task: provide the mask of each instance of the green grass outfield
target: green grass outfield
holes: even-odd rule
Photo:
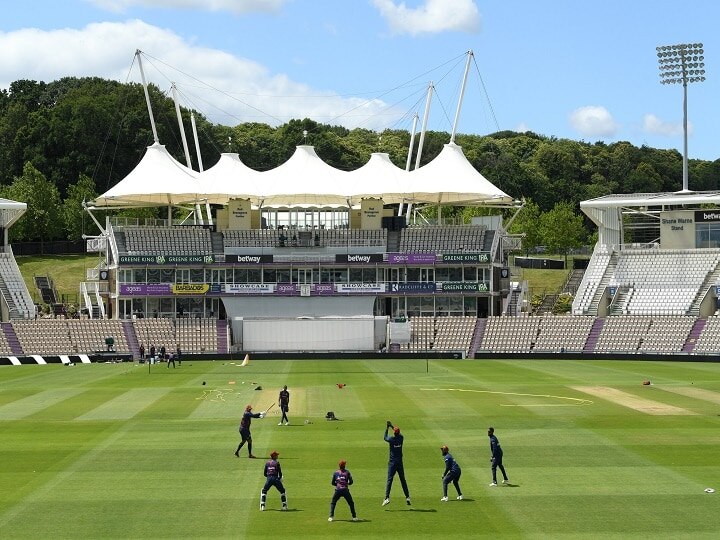
[[[0,538],[9,538],[399,538],[523,537],[528,538],[717,538],[720,526],[720,364],[691,362],[396,360],[347,361],[305,360],[297,361],[252,361],[247,368],[230,361],[190,361],[177,368],[127,364],[8,366],[0,368]],[[275,402],[283,383],[291,391],[290,426],[277,426],[276,408],[265,419],[253,421],[254,454],[265,458],[273,448],[279,451],[291,511],[281,513],[279,495],[273,488],[268,495],[268,511],[258,511],[264,459],[235,458],[238,420],[246,403],[260,410]],[[382,439],[386,419],[400,426],[405,438],[405,467],[413,504],[407,507],[397,478],[387,507],[382,507],[389,446]],[[351,488],[361,522],[352,523],[346,503],[339,501],[334,523],[327,522],[332,473],[342,457],[356,480]],[[443,462],[439,447],[446,443],[461,466],[464,499],[440,502]],[[487,426],[493,425],[504,450],[511,485],[491,488]],[[333,411],[340,421],[325,421],[326,411]]]

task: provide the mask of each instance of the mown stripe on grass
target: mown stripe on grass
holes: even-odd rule
[[[75,388],[62,388],[42,391],[32,395],[7,404],[0,407],[0,420],[15,420],[25,418],[35,413],[53,406],[65,400],[73,397],[85,391],[85,389]]]
[[[130,390],[110,400],[78,417],[77,420],[126,420],[132,418],[141,411],[148,407],[173,389],[169,388],[139,388]]]
[[[694,415],[695,413],[686,409],[639,397],[634,395],[614,388],[601,386],[571,386],[570,388],[604,399],[611,402],[646,414],[655,415]]]
[[[658,388],[665,391],[705,401],[716,404],[720,404],[720,393],[692,386],[689,387],[685,386],[676,387],[672,386],[659,386]]]

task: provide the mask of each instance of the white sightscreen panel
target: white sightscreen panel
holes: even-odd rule
[[[243,351],[269,351],[374,351],[374,319],[360,319],[272,320],[247,320],[243,320]]]

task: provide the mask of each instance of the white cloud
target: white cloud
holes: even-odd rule
[[[643,122],[643,131],[649,134],[666,136],[667,137],[674,137],[683,134],[683,127],[681,122],[665,122],[661,120],[656,116],[652,114],[645,114]],[[692,134],[692,124],[688,121],[688,134]]]
[[[618,126],[611,114],[605,107],[599,106],[585,106],[577,109],[572,112],[570,116],[570,125],[581,135],[587,137],[612,137],[618,132]]]
[[[477,33],[480,28],[480,14],[474,0],[427,0],[417,8],[408,8],[404,2],[398,4],[393,0],[371,0],[377,8],[395,33],[415,35],[426,33],[438,33],[448,31],[461,31],[471,33]]]
[[[80,29],[64,29],[48,31],[26,29],[0,34],[0,48],[3,52],[3,60],[0,64],[0,88],[8,88],[11,82],[22,79],[50,82],[63,77],[98,77],[126,82],[142,82],[132,56],[138,48],[149,56],[143,62],[146,78],[164,91],[169,91],[171,81],[177,83],[183,106],[196,109],[215,123],[231,125],[246,121],[254,121],[277,125],[294,118],[309,118],[350,128],[385,129],[406,112],[391,110],[382,100],[340,96],[330,91],[316,89],[302,82],[295,81],[281,73],[272,73],[263,65],[219,50],[195,46],[169,30],[156,27],[139,20],[132,20],[122,23],[94,23]]]
[[[124,12],[133,7],[183,9],[191,9],[216,12],[225,11],[240,14],[255,12],[277,12],[288,0],[86,0],[103,9],[115,12]]]
[[[526,133],[530,131],[531,131],[527,125],[523,122],[521,122],[521,123],[517,125],[514,131],[518,133]]]

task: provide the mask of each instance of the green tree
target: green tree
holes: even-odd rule
[[[60,214],[60,196],[57,187],[46,179],[44,175],[28,162],[24,166],[22,175],[15,178],[11,185],[2,189],[2,197],[27,204],[27,212],[10,228],[10,236],[13,241],[39,241],[56,239],[63,236],[62,220]]]
[[[562,201],[555,204],[552,210],[543,213],[540,218],[540,234],[549,251],[552,253],[564,254],[567,263],[567,256],[570,249],[576,248],[580,247],[587,235],[583,223],[583,218],[574,212],[574,207],[570,202]]]
[[[95,191],[94,182],[89,176],[81,175],[77,183],[69,185],[67,198],[62,202],[62,213],[68,240],[80,240],[83,234],[94,235],[100,233],[93,221],[85,216],[86,212],[82,205],[84,201],[93,200],[98,195]]]
[[[541,213],[537,204],[529,198],[513,222],[511,223],[509,231],[512,234],[525,234],[522,243],[526,255],[528,255],[530,250],[536,246],[541,245],[542,241],[541,233]]]

